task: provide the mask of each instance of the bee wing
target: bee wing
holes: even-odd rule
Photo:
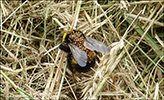
[[[87,41],[86,39],[84,42],[84,46],[89,49],[92,50],[94,50],[100,52],[104,54],[108,54],[110,51],[109,47],[104,43],[92,38],[86,36]]]
[[[87,63],[87,53],[86,52],[82,50],[78,47],[75,45],[71,43],[68,44],[68,45],[76,62],[82,67],[85,67]]]

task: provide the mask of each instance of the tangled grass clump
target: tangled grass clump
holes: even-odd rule
[[[1,44],[0,53],[0,70],[1,76],[0,89],[0,99],[14,99],[18,98],[31,99],[104,99],[164,99],[164,36],[163,32],[164,24],[164,13],[163,15],[164,2],[160,0],[152,1],[132,1],[134,0],[124,1],[109,0],[101,1],[67,1],[69,0],[62,1],[58,0],[54,1],[21,1],[18,0],[12,1],[3,0],[1,3],[1,25],[0,46]],[[62,40],[58,38],[61,35],[70,30],[75,28],[80,29],[85,35],[106,43],[110,48],[110,54],[106,55],[98,54],[101,61],[93,68],[91,72],[85,73],[75,73],[75,82],[72,77],[72,72],[67,69],[66,57],[66,53],[60,50],[58,47]]]

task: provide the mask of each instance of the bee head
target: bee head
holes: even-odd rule
[[[65,32],[67,33],[63,33],[65,34],[61,36],[58,36],[63,39],[63,40],[59,47],[60,49],[66,52],[70,52],[70,50],[68,46],[68,39],[69,35],[67,34],[70,32]]]

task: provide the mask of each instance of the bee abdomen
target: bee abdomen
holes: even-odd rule
[[[70,53],[67,55],[68,67],[73,73],[74,69],[79,72],[87,72],[91,70],[90,66],[91,67],[94,67],[95,66],[96,56],[90,61],[88,61],[86,66],[84,67],[79,66],[78,64],[72,61],[72,59],[74,59],[71,53]]]

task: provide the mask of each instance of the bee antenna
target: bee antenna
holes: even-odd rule
[[[63,38],[63,35],[60,35],[60,36],[56,38],[56,41],[60,39],[61,38]]]
[[[59,35],[59,38],[63,38],[63,35]]]

